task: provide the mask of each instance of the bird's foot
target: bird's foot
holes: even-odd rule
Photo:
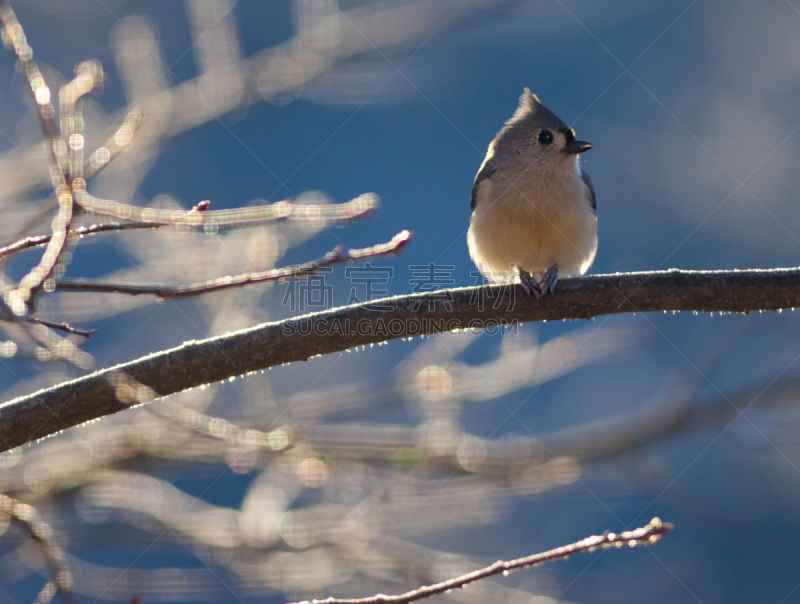
[[[552,294],[554,294],[554,290],[557,282],[558,282],[558,268],[556,264],[554,264],[546,271],[540,283],[542,294],[546,294],[548,291]]]
[[[526,294],[530,296],[533,295],[538,299],[549,292],[552,295],[558,280],[558,267],[554,264],[545,272],[540,281],[537,281],[535,277],[523,269],[518,268],[521,284]]]
[[[534,295],[538,300],[543,293],[542,288],[532,275],[520,267],[518,270],[521,284],[524,292],[529,296]]]

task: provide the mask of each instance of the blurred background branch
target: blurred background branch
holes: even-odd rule
[[[40,518],[38,511],[33,507],[3,495],[0,498],[0,511],[5,519],[5,526],[8,526],[9,519],[21,526],[31,539],[39,545],[47,566],[51,574],[51,579],[42,589],[36,601],[45,604],[51,600],[54,595],[58,594],[66,604],[74,604],[75,600],[72,593],[73,578],[64,559],[64,555],[60,547],[56,543],[52,528]]]
[[[406,604],[465,587],[476,581],[500,574],[507,576],[514,571],[565,558],[578,554],[627,545],[631,547],[655,543],[665,534],[673,529],[672,525],[663,523],[657,518],[653,518],[646,526],[618,534],[607,531],[601,536],[588,537],[580,541],[545,552],[510,561],[498,561],[488,567],[433,585],[421,587],[406,593],[397,595],[389,595],[379,594],[371,597],[354,599],[327,598],[323,600],[312,600],[309,604]]]

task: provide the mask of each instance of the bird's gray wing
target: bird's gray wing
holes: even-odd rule
[[[492,177],[496,173],[496,168],[494,164],[491,160],[487,159],[483,163],[476,176],[471,192],[471,209],[474,211],[476,207],[478,188],[481,182]]]
[[[596,213],[596,196],[594,188],[591,180],[588,174],[581,168],[581,178],[588,188],[590,196],[589,201],[592,208]]]

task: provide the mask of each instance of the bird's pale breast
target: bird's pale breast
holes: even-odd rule
[[[477,202],[468,233],[468,244],[471,257],[483,275],[497,283],[512,282],[517,276],[514,266],[539,276],[555,263],[562,276],[581,274],[592,264],[597,248],[597,220],[589,200],[589,189],[580,177],[580,170],[576,164],[576,169],[560,178],[537,179],[533,174],[526,182],[509,182],[500,171],[492,179],[481,182],[477,194]],[[543,187],[542,182],[559,183]]]

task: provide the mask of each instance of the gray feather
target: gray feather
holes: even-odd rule
[[[532,94],[526,87],[519,100],[519,105],[514,115],[505,124],[495,138],[496,145],[502,147],[499,141],[505,141],[517,138],[530,138],[532,133],[537,133],[543,129],[548,129],[554,132],[563,132],[570,129],[565,123],[542,104],[536,95]]]
[[[583,181],[589,189],[590,198],[589,199],[592,208],[596,213],[596,196],[594,188],[591,180],[588,174],[581,168],[581,177]]]
[[[487,179],[491,179],[496,172],[496,168],[494,164],[491,160],[487,159],[483,163],[476,176],[471,192],[471,208],[474,212],[477,204],[477,199],[478,187],[481,182]]]

